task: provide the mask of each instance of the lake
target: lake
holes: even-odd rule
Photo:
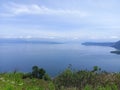
[[[52,76],[53,76],[59,73],[69,66],[69,64],[72,64],[72,67],[75,69],[86,69],[90,70],[96,65],[102,68],[102,70],[106,70],[110,72],[119,72],[120,70],[120,55],[112,54],[109,52],[115,50],[114,48],[109,47],[91,46],[84,46],[79,43],[77,44],[0,44],[0,72],[7,72],[16,70],[18,71],[27,72],[31,71],[31,67],[35,65],[39,65],[38,66],[43,68]]]

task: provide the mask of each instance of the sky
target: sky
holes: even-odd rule
[[[69,40],[97,40],[95,41],[103,40],[112,41],[119,40],[120,34],[120,0],[0,0],[0,38],[44,38],[55,39],[59,38]]]

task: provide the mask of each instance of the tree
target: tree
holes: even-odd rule
[[[33,66],[32,68],[32,72],[28,73],[24,75],[23,74],[23,79],[28,78],[35,78],[39,79],[50,80],[50,78],[46,73],[46,71],[42,68],[37,67],[39,66]]]
[[[46,72],[43,68],[39,68],[38,66],[33,66],[32,69],[32,77],[35,78],[43,79],[43,75],[44,76]]]
[[[38,66],[33,66],[32,69],[32,75],[34,78],[38,78],[39,76],[39,70]]]
[[[38,72],[39,74],[39,78],[42,79],[46,72],[44,72],[46,71],[42,68],[38,70],[40,71]]]
[[[97,67],[99,66],[94,66],[92,71],[97,73],[97,72],[101,71],[101,68]]]

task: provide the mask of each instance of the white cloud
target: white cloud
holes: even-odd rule
[[[0,9],[0,17],[5,17],[2,21],[7,23],[9,24],[3,27],[4,24],[0,26],[1,27],[2,27],[0,35],[3,31],[4,32],[6,36],[15,37],[19,36],[20,38],[24,38],[38,37],[42,38],[41,37],[47,38],[45,37],[53,38],[60,37],[70,39],[91,39],[95,40],[100,39],[119,39],[120,33],[119,35],[120,29],[120,25],[119,27],[120,19],[120,14],[118,8],[113,8],[112,5],[117,6],[117,5],[112,3],[108,3],[108,0],[107,1],[103,1],[97,0],[99,1],[91,0],[81,1],[79,0],[81,3],[76,2],[73,0],[75,3],[76,4],[70,3],[69,3],[68,7],[64,0],[63,1],[65,4],[64,3],[63,8],[60,3],[57,6],[55,1],[55,5],[60,8],[56,8],[53,6],[53,2],[46,4],[42,3],[46,6],[39,5],[38,3],[36,4],[28,4],[10,3],[4,4]],[[37,15],[37,16],[32,18],[28,17],[26,17],[30,15]],[[21,15],[25,16],[25,17],[21,19],[21,17],[15,17],[14,19],[14,16],[18,16]],[[32,19],[30,21],[32,20],[32,24],[31,21],[30,23],[28,19]],[[8,35],[13,33],[16,35]],[[14,28],[11,28],[11,26],[12,24]],[[43,21],[41,20],[40,22],[40,19],[43,19]],[[27,18],[25,21],[24,18]],[[11,17],[9,18],[5,18],[7,17]],[[42,16],[46,15],[45,17]],[[78,4],[77,6],[76,3]],[[6,28],[6,33],[5,31]],[[34,30],[37,29],[39,30]],[[35,23],[35,27],[34,25]],[[1,34],[0,36],[1,38]]]
[[[50,8],[43,6],[42,6],[35,4],[27,5],[29,4],[21,4],[11,3],[3,5],[7,12],[2,13],[1,16],[5,16],[3,15],[8,16],[10,15],[11,17],[13,15],[14,16],[23,14],[22,15],[28,14],[35,15],[66,15],[71,16],[69,15],[73,16],[77,16],[82,17],[88,16],[88,13],[78,10],[74,10],[64,9],[60,9]]]
[[[117,36],[112,36],[109,38],[114,39],[119,39],[119,37]]]

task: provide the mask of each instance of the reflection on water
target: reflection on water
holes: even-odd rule
[[[83,46],[80,44],[1,44],[0,47],[0,72],[11,71],[15,70],[27,72],[31,70],[31,68],[33,65],[37,65],[41,67],[46,69],[46,70],[49,74],[54,75],[58,73],[64,69],[70,64],[72,64],[73,68],[78,69],[92,69],[93,66],[97,65],[103,69],[108,71],[112,71],[117,72],[115,71],[120,71],[120,55],[111,54],[110,51],[114,51],[114,48],[107,47],[89,46]]]

